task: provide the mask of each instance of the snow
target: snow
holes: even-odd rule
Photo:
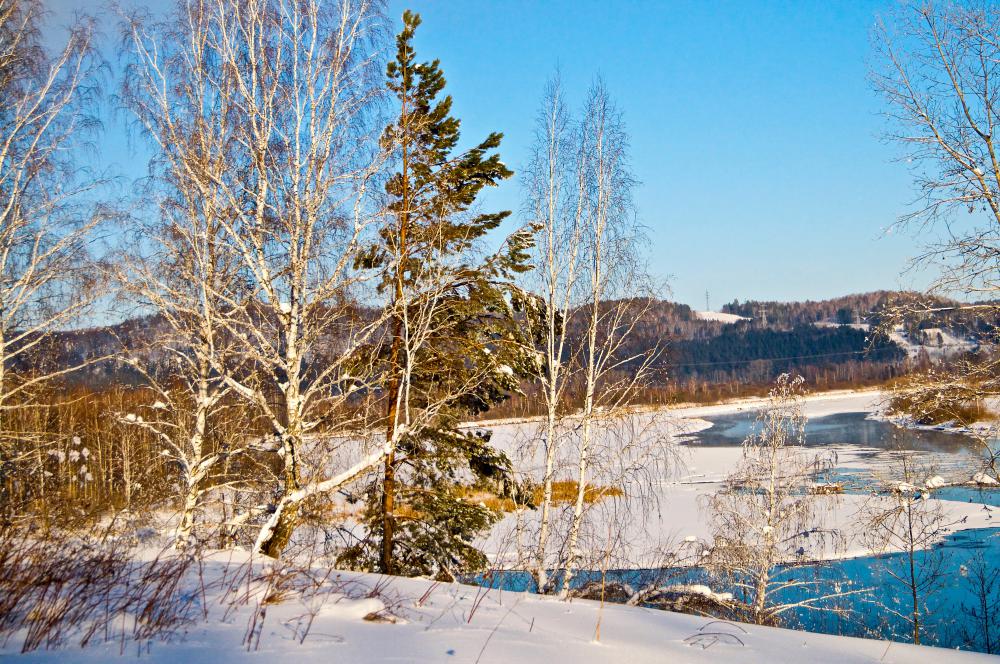
[[[733,314],[711,311],[694,311],[695,315],[697,319],[701,320],[719,322],[727,324],[733,324],[742,321],[751,320],[749,318]]]
[[[322,615],[347,620],[357,620],[386,612],[387,607],[383,601],[376,597],[369,597],[354,599],[347,597],[340,597],[330,606],[323,606]]]
[[[926,480],[924,484],[926,488],[931,489],[937,488],[941,488],[947,485],[947,482],[939,475],[934,475]]]
[[[18,656],[20,641],[15,638],[0,646],[0,660],[45,663],[98,663],[138,659],[142,662],[200,664],[283,661],[311,664],[334,662],[441,662],[551,664],[556,662],[653,664],[661,662],[767,664],[781,661],[855,663],[918,664],[993,662],[982,654],[733,623],[651,609],[583,600],[564,602],[551,598],[420,579],[405,579],[366,574],[307,569],[321,584],[303,594],[286,593],[262,604],[268,587],[260,578],[271,563],[248,560],[247,553],[235,552],[210,556],[203,565],[204,575],[188,574],[181,589],[201,605],[192,612],[192,621],[169,641],[120,642],[113,633],[109,643],[96,638],[85,649],[74,646],[59,650],[42,650]],[[247,601],[231,602],[224,599],[220,578],[244,578],[239,571],[249,565],[257,573],[255,582],[241,581],[239,596]],[[707,587],[685,587],[678,590],[716,594]],[[129,635],[136,618],[120,621]]]
[[[910,358],[916,357],[923,349],[931,359],[940,359],[976,349],[976,343],[967,339],[958,338],[942,328],[928,328],[921,331],[927,336],[928,343],[922,343],[918,340],[909,338],[905,333],[902,326],[897,326],[889,335],[890,339],[895,342],[905,350]],[[940,335],[941,343],[937,343],[938,335]]]
[[[839,413],[872,412],[883,402],[883,394],[877,390],[835,390],[808,395],[802,402],[803,412],[810,419]],[[681,405],[668,411],[674,415],[691,420],[706,417],[757,411],[767,403],[767,399],[762,397],[749,397],[728,401],[724,403],[700,406],[692,405]]]
[[[997,485],[997,480],[987,474],[983,472],[978,472],[973,476],[972,481],[977,484],[982,485]]]
[[[332,661],[521,662],[525,664],[629,662],[780,662],[892,662],[909,664],[991,661],[979,654],[730,623],[645,608],[580,600],[561,602],[554,598],[448,583],[310,568],[307,594],[282,593],[264,605],[264,616],[255,611],[266,590],[241,580],[239,606],[228,605],[216,578],[240,579],[239,566],[250,565],[262,573],[275,562],[238,551],[212,554],[203,566],[205,578],[188,578],[183,585],[197,606],[194,620],[170,641],[135,644],[93,642],[89,647],[35,652],[19,657],[26,662],[105,662],[140,653],[143,661],[206,664],[213,662],[286,661],[316,664]],[[701,507],[705,496],[715,491],[740,458],[741,448],[685,444],[685,438],[712,425],[705,417],[757,409],[764,403],[759,398],[729,404],[637,412],[631,419],[636,431],[661,438],[678,454],[677,461],[660,470],[653,497],[624,539],[630,542],[629,565],[654,566],[665,547],[681,542],[695,547],[710,536]],[[828,558],[868,555],[859,539],[858,511],[867,495],[817,495],[817,510],[824,525],[845,529],[848,546],[825,552]],[[808,417],[818,417],[839,412],[870,412],[882,400],[879,392],[842,392],[810,396],[803,404]],[[526,461],[528,472],[537,472],[538,451],[524,446],[537,438],[538,422],[523,420],[492,425],[495,443]],[[932,498],[962,527],[989,527],[989,512],[976,505]],[[880,462],[873,451],[857,446],[833,447],[839,467],[871,468]],[[495,562],[502,563],[514,521],[508,516],[483,544]],[[728,598],[706,586],[673,586],[670,591],[702,594],[724,602]],[[246,638],[252,621],[263,620],[259,644],[248,649]],[[0,645],[1,660],[17,653],[21,642],[16,637]],[[933,489],[948,484],[943,475],[931,475],[923,483]],[[596,503],[597,524],[592,531],[603,534],[601,505],[611,500]],[[600,641],[594,638],[599,621]]]
[[[717,593],[707,586],[702,584],[681,584],[664,587],[664,591],[673,592],[687,594],[693,594],[700,595],[713,600],[721,602],[731,601],[734,597],[732,593],[727,592]]]
[[[833,328],[846,327],[867,332],[871,329],[871,325],[866,323],[849,323],[847,324],[830,321],[818,321],[813,323],[814,327],[827,328]]]

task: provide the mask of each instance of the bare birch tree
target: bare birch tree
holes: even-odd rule
[[[831,459],[821,454],[811,454],[803,450],[806,420],[801,411],[801,377],[791,378],[787,374],[779,377],[770,393],[768,403],[758,416],[755,431],[744,441],[742,458],[738,467],[727,479],[725,487],[707,501],[713,540],[709,549],[708,568],[731,584],[748,620],[758,624],[781,624],[791,612],[801,610],[835,610],[831,602],[852,592],[834,588],[824,589],[821,579],[809,580],[807,567],[820,558],[842,539],[839,533],[822,527],[817,502],[836,498],[811,492],[816,475],[831,466]]]
[[[928,597],[944,587],[944,552],[937,546],[951,524],[938,502],[928,500],[927,490],[923,488],[926,478],[933,475],[930,469],[923,466],[912,451],[895,452],[891,464],[882,476],[876,478],[879,483],[878,491],[863,506],[859,517],[863,523],[862,540],[872,553],[879,556],[882,569],[906,593],[904,602],[895,601],[897,595],[883,592],[881,606],[888,612],[906,623],[914,643],[919,644],[927,630],[926,603]]]
[[[241,304],[242,320],[228,330],[253,353],[249,356],[265,379],[259,389],[239,380],[229,382],[263,411],[279,442],[284,467],[283,492],[256,539],[256,549],[276,557],[290,540],[303,500],[343,485],[385,458],[385,446],[377,446],[341,472],[326,478],[324,468],[304,469],[306,437],[333,418],[352,390],[368,384],[369,377],[355,364],[356,352],[382,326],[379,316],[364,315],[351,297],[366,277],[353,270],[354,258],[379,215],[369,207],[368,191],[384,160],[372,114],[383,93],[378,60],[384,26],[379,6],[367,0],[343,0],[337,3],[301,2],[220,2],[226,10],[218,13],[218,55],[224,68],[233,73],[232,88],[238,118],[234,139],[244,148],[249,173],[225,186],[226,199],[240,212],[234,223],[224,224],[230,246],[252,286],[252,299]],[[358,428],[336,421],[337,429],[352,431]]]
[[[96,100],[99,62],[93,51],[93,25],[83,20],[70,28],[63,46],[50,55],[41,39],[44,3],[32,0],[1,0],[0,5],[0,92],[4,100],[0,113],[0,437],[0,470],[41,444],[32,431],[10,436],[17,410],[32,402],[34,392],[81,367],[78,363],[60,366],[46,362],[45,352],[54,340],[52,334],[75,323],[95,300],[97,280],[89,266],[96,229],[105,213],[90,201],[103,182],[89,175],[81,166],[82,149],[99,124],[90,115]],[[6,513],[7,497],[0,495],[0,508]],[[0,476],[0,493],[5,491],[9,483]]]
[[[326,441],[346,441],[335,432],[357,434],[358,425],[347,420],[344,406],[351,393],[368,386],[369,375],[356,365],[357,351],[380,327],[379,313],[358,306],[354,299],[366,276],[354,270],[354,257],[378,218],[367,192],[383,161],[372,116],[382,92],[378,71],[383,21],[378,5],[364,0],[328,3],[275,0],[194,0],[177,4],[181,26],[191,16],[181,49],[138,31],[133,38],[146,84],[141,92],[158,118],[159,142],[182,140],[177,163],[197,205],[210,204],[211,250],[221,249],[229,278],[239,275],[239,283],[199,284],[221,315],[214,321],[241,352],[242,371],[228,371],[217,345],[210,355],[219,394],[228,389],[258,409],[272,432],[282,467],[281,489],[255,539],[255,549],[277,557],[291,539],[303,501],[349,482],[384,458],[383,445],[358,454],[345,470],[329,475],[329,456],[316,454],[321,466],[309,465],[310,451],[322,440],[312,435],[323,431]],[[173,51],[179,57],[173,64],[165,58]],[[197,144],[199,137],[217,144]]]
[[[968,309],[980,315],[994,328],[1000,310],[995,306],[1000,279],[996,257],[1000,246],[1000,156],[997,151],[997,129],[1000,116],[996,95],[1000,72],[1000,8],[990,3],[916,0],[905,4],[876,27],[875,40],[879,64],[871,76],[886,103],[890,139],[900,145],[920,195],[917,206],[899,219],[898,225],[916,228],[935,238],[914,261],[916,267],[933,267],[936,277],[928,290],[931,295],[942,295],[983,302],[948,308]],[[996,352],[987,350],[975,358],[955,360],[950,368],[931,368],[897,391],[896,398],[909,402],[918,416],[924,413],[969,412],[969,407],[1000,393]],[[887,332],[896,324],[931,318],[942,310],[931,298],[926,301],[907,301],[889,309],[883,320]],[[992,466],[996,466],[988,445],[982,446]],[[986,339],[995,343],[995,331]]]
[[[155,24],[138,14],[127,18],[125,39],[134,55],[126,70],[121,98],[155,148],[149,181],[141,192],[142,198],[159,206],[142,210],[141,218],[134,222],[140,234],[131,264],[118,268],[123,290],[164,321],[167,333],[156,340],[157,348],[133,348],[130,364],[145,377],[152,399],[142,413],[120,413],[123,422],[151,431],[167,456],[180,466],[183,483],[181,515],[177,529],[177,547],[184,548],[190,539],[195,518],[210,487],[208,479],[226,459],[245,450],[252,440],[252,428],[245,425],[242,439],[219,441],[215,433],[223,429],[221,419],[232,409],[232,388],[223,375],[240,371],[239,351],[223,323],[240,297],[241,278],[232,256],[226,251],[223,218],[232,224],[235,214],[221,187],[233,160],[232,99],[213,84],[212,19],[204,3],[178,4],[168,18]]]
[[[583,329],[579,362],[583,395],[578,434],[577,466],[575,476],[577,491],[565,548],[558,567],[563,571],[559,594],[567,596],[580,555],[580,534],[586,507],[586,494],[594,449],[595,430],[622,416],[637,388],[644,384],[656,355],[656,348],[632,355],[626,344],[652,302],[638,247],[640,237],[632,197],[635,180],[630,170],[627,134],[622,116],[603,82],[598,79],[589,92],[578,127],[573,177],[577,193],[575,207],[580,227],[580,270],[577,285],[581,304],[574,312]]]
[[[990,654],[996,654],[998,647],[997,640],[1000,636],[1000,568],[980,549],[960,567],[960,573],[964,582],[974,599],[970,604],[962,603],[961,610],[969,619],[970,624],[962,629],[964,640],[972,647]]]
[[[526,179],[526,213],[541,226],[538,235],[535,276],[541,287],[535,316],[541,329],[538,369],[537,374],[545,407],[545,424],[541,440],[543,457],[539,527],[533,563],[533,571],[538,589],[543,593],[548,586],[547,561],[553,505],[553,483],[556,477],[559,449],[567,434],[562,422],[570,376],[567,358],[570,352],[568,322],[576,302],[583,230],[579,213],[582,197],[574,197],[572,176],[575,154],[572,120],[565,101],[560,79],[557,75],[548,82],[536,122],[535,146]],[[533,449],[527,454],[534,457]]]
[[[644,273],[639,248],[641,237],[632,202],[633,177],[628,162],[628,140],[621,114],[600,80],[590,89],[581,117],[574,119],[568,111],[559,79],[555,77],[547,85],[537,120],[535,145],[527,176],[525,213],[538,228],[534,279],[539,295],[530,314],[536,327],[536,374],[547,414],[539,438],[541,456],[539,522],[529,564],[540,592],[558,590],[565,597],[584,552],[580,538],[589,511],[600,501],[593,499],[595,468],[603,482],[626,485],[658,463],[658,439],[650,426],[637,433],[627,408],[636,390],[646,382],[656,350],[635,354],[627,351],[629,338],[651,305],[653,292]],[[553,488],[559,476],[568,474],[574,485],[572,501],[565,512],[557,515]],[[572,414],[569,407],[577,389],[581,411]],[[550,567],[562,572],[554,585],[547,572]],[[533,443],[526,454],[533,459],[536,451]],[[616,497],[627,494],[615,485]]]

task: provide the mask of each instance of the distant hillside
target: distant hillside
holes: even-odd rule
[[[924,308],[937,309],[933,313],[907,321],[904,328],[915,337],[917,330],[933,328],[946,330],[960,337],[970,336],[976,338],[989,334],[999,322],[995,315],[983,314],[982,310],[963,310],[960,302],[946,298],[925,296],[916,292],[877,291],[869,293],[852,294],[826,300],[797,302],[755,301],[733,302],[723,306],[723,312],[753,319],[758,325],[775,329],[791,329],[799,325],[823,323],[875,326],[879,323],[887,306],[908,303]]]
[[[905,371],[907,361],[929,361],[974,350],[998,322],[978,312],[947,310],[897,327],[888,337],[872,338],[873,330],[887,304],[908,294],[880,291],[816,301],[794,302],[735,302],[725,305],[722,312],[695,311],[687,305],[666,301],[651,302],[622,352],[633,356],[658,348],[656,383],[663,386],[694,381],[701,383],[766,383],[782,372],[798,372],[819,383],[883,380]],[[131,384],[139,380],[138,373],[109,358],[124,348],[138,349],[151,368],[164,360],[162,348],[155,342],[168,333],[162,320],[147,315],[113,325],[57,334],[40,356],[61,367],[103,357],[72,376],[72,381],[100,386],[115,382]],[[582,329],[579,318],[570,328],[571,345],[578,345]],[[931,303],[943,308],[958,304],[941,298]]]
[[[845,384],[885,380],[910,370],[912,364],[950,357],[976,350],[997,325],[996,317],[957,308],[961,304],[950,300],[919,298],[918,294],[880,291],[816,301],[794,302],[735,302],[725,305],[722,312],[695,311],[687,306],[665,301],[653,303],[629,343],[627,352],[637,354],[654,347],[660,348],[658,379],[659,384],[706,383],[766,383],[782,372],[800,373],[816,384]],[[921,305],[944,309],[894,327],[889,335],[875,334],[888,305],[918,299]]]

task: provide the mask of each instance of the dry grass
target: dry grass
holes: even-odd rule
[[[579,490],[579,484],[575,481],[569,480],[553,481],[552,490],[553,504],[569,504],[576,501]],[[584,489],[584,502],[590,504],[607,497],[617,497],[625,494],[620,488],[612,486],[590,485]],[[541,503],[543,496],[543,489],[539,485],[533,492],[533,498],[536,503]]]
[[[962,425],[967,426],[975,422],[995,419],[995,415],[986,408],[981,401],[942,400],[922,399],[904,393],[895,395],[891,400],[889,406],[890,413],[905,415],[912,417],[915,422],[922,425],[937,425],[949,422],[956,422]]]
[[[468,490],[462,497],[469,502],[480,503],[497,512],[511,512],[520,507],[515,501],[509,498],[502,498],[490,492],[478,490]],[[576,503],[579,487],[578,482],[571,480],[561,480],[553,482],[552,489],[552,500],[554,505],[566,505]],[[617,497],[625,494],[621,489],[613,486],[589,485],[584,489],[584,502],[588,505],[608,497]],[[543,485],[535,485],[532,490],[532,503],[537,506],[543,502]]]
[[[74,645],[85,647],[91,642],[145,643],[154,640],[165,640],[182,631],[200,612],[198,604],[191,601],[180,588],[181,580],[197,562],[195,557],[167,554],[149,561],[137,560],[126,540],[106,532],[95,538],[48,532],[41,536],[29,529],[4,528],[0,530],[0,640],[4,645],[12,638],[20,640],[21,653]]]

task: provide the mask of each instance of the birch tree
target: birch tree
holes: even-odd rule
[[[303,469],[307,436],[325,423],[353,432],[358,427],[331,420],[352,390],[368,385],[368,376],[355,363],[355,352],[382,326],[379,316],[364,315],[352,298],[367,277],[353,270],[353,260],[379,216],[370,206],[369,189],[385,158],[378,142],[373,114],[382,95],[377,58],[384,26],[379,6],[365,0],[344,0],[338,3],[300,2],[229,3],[218,24],[219,59],[234,75],[232,83],[237,112],[236,141],[246,150],[248,174],[226,187],[227,200],[241,212],[234,223],[225,224],[227,239],[252,287],[252,298],[241,303],[242,319],[228,329],[248,349],[264,380],[260,389],[239,380],[230,383],[262,410],[279,443],[284,466],[282,495],[256,538],[256,549],[276,557],[290,541],[303,500],[343,485],[382,460],[388,450],[377,446],[340,473],[324,478],[324,468]]]
[[[160,140],[180,139],[185,146],[178,160],[202,214],[211,214],[211,247],[222,250],[228,276],[238,275],[239,283],[198,284],[224,315],[214,318],[232,344],[240,349],[242,371],[228,371],[217,344],[210,356],[218,391],[230,390],[260,412],[282,467],[280,487],[255,538],[255,549],[277,557],[292,538],[303,501],[339,488],[382,460],[385,453],[381,444],[358,452],[345,470],[330,474],[329,455],[318,452],[316,445],[357,442],[360,425],[346,416],[348,395],[371,386],[354,353],[382,326],[378,314],[357,305],[354,297],[363,289],[366,275],[353,269],[353,259],[379,216],[367,195],[383,161],[373,118],[382,92],[377,70],[383,24],[379,6],[365,0],[328,3],[276,0],[193,0],[176,5],[183,31],[183,49],[143,33],[134,38],[147,84],[142,92],[170,132]],[[197,144],[200,135],[217,144]],[[175,71],[167,57],[178,54]]]
[[[632,192],[635,183],[628,160],[628,138],[622,117],[603,82],[599,81],[590,89],[579,124],[574,149],[573,185],[576,191],[573,205],[574,223],[579,225],[579,271],[574,279],[579,305],[573,313],[582,329],[579,360],[583,398],[579,415],[577,461],[574,477],[577,483],[576,498],[559,567],[563,572],[559,593],[567,595],[580,555],[580,535],[585,516],[587,486],[594,448],[595,430],[622,416],[637,388],[648,378],[657,349],[630,355],[625,343],[643,318],[652,301],[638,250],[639,230],[635,221]]]
[[[944,568],[944,552],[937,546],[952,524],[938,501],[928,501],[928,491],[924,486],[926,478],[933,476],[932,470],[922,464],[912,451],[894,452],[889,468],[877,478],[878,490],[863,506],[859,517],[864,526],[862,541],[874,555],[880,556],[879,564],[891,583],[903,592],[902,598],[888,590],[880,594],[882,607],[890,614],[904,622],[914,643],[919,645],[928,628],[926,604],[928,597],[942,589],[945,583]]]
[[[924,251],[913,260],[916,267],[933,267],[929,294],[979,302],[945,309],[966,309],[979,316],[994,330],[983,340],[994,345],[998,312],[995,302],[1000,282],[996,258],[1000,243],[1000,162],[997,151],[997,128],[1000,117],[996,94],[1000,64],[1000,8],[990,3],[921,0],[904,4],[875,27],[875,42],[878,58],[871,78],[885,101],[889,138],[902,148],[902,161],[909,165],[919,197],[913,209],[899,218],[898,226],[923,232],[928,241]],[[966,412],[983,399],[999,395],[997,355],[990,350],[973,357],[956,360],[950,368],[935,368],[921,373],[894,396],[912,403],[916,416],[926,413]],[[943,311],[933,298],[901,302],[886,313],[883,328],[928,319]],[[988,444],[982,447],[995,477],[995,460]]]
[[[836,498],[812,493],[814,478],[833,464],[828,456],[803,451],[806,424],[800,402],[802,379],[781,375],[770,393],[768,403],[758,416],[755,431],[744,441],[742,458],[738,467],[727,479],[725,487],[709,499],[707,506],[713,539],[707,560],[709,569],[732,585],[748,621],[760,624],[782,624],[797,610],[832,610],[831,601],[857,591],[825,588],[821,579],[808,579],[808,568],[842,540],[840,533],[823,527],[818,509],[820,502]]]
[[[547,83],[536,122],[535,143],[526,171],[524,214],[538,229],[533,257],[536,268],[528,277],[536,296],[527,310],[537,359],[533,366],[546,414],[537,434],[522,448],[521,471],[539,483],[537,527],[519,511],[517,539],[520,551],[527,534],[526,565],[531,569],[539,592],[568,594],[575,569],[600,551],[601,562],[618,555],[629,538],[626,534],[646,511],[634,501],[653,498],[651,481],[667,459],[666,431],[657,418],[637,417],[630,410],[631,399],[648,380],[658,349],[637,353],[628,351],[629,341],[653,303],[656,292],[645,273],[640,248],[642,239],[631,197],[634,181],[628,165],[628,139],[622,118],[601,81],[592,86],[581,114],[570,113],[558,74]],[[563,497],[566,486],[572,486],[572,498],[566,506]]]
[[[151,202],[134,222],[140,233],[131,262],[117,271],[124,290],[165,324],[166,334],[156,339],[156,348],[132,348],[129,364],[145,378],[150,401],[142,411],[118,414],[124,423],[150,431],[166,456],[178,463],[182,477],[181,514],[177,530],[177,546],[182,549],[189,542],[196,516],[211,485],[208,480],[225,460],[246,450],[252,436],[220,441],[216,434],[224,429],[223,420],[234,408],[232,386],[225,380],[226,373],[241,373],[239,349],[226,329],[225,317],[233,315],[233,303],[242,298],[238,265],[227,251],[224,220],[231,225],[236,217],[222,185],[237,155],[230,123],[233,99],[211,81],[215,73],[211,15],[205,2],[177,4],[168,18],[155,23],[140,15],[129,16],[124,31],[132,56],[126,69],[121,98],[155,149],[148,180],[141,192],[142,200]]]
[[[969,625],[962,628],[963,638],[971,647],[989,654],[995,654],[998,648],[997,639],[1000,634],[1000,568],[981,550],[974,553],[959,569],[964,584],[974,599],[970,604],[962,603],[961,610],[967,616]]]
[[[543,469],[541,479],[542,490],[537,543],[532,564],[537,587],[541,590],[548,588],[547,557],[553,514],[553,485],[556,475],[559,450],[567,434],[562,424],[570,372],[566,359],[571,350],[568,337],[568,323],[576,301],[582,249],[581,192],[572,188],[583,184],[582,179],[573,180],[575,135],[558,74],[548,82],[536,121],[535,144],[526,179],[526,212],[539,226],[535,276],[540,286],[535,315],[540,341],[537,377],[545,407],[545,421],[542,436]]]
[[[0,437],[0,473],[12,467],[9,463],[21,459],[41,443],[36,432],[14,433],[17,410],[31,403],[37,391],[81,367],[78,363],[57,367],[45,361],[44,352],[55,340],[53,334],[76,323],[94,301],[98,290],[90,258],[96,230],[106,211],[91,202],[104,181],[91,175],[82,167],[82,151],[98,125],[90,114],[96,102],[99,61],[93,51],[93,26],[82,20],[70,28],[63,45],[49,52],[42,40],[43,3],[31,0],[1,0],[0,5],[0,92],[4,100],[0,113]],[[2,495],[0,504],[6,513],[10,496]],[[6,493],[8,482],[0,476],[0,491]]]

